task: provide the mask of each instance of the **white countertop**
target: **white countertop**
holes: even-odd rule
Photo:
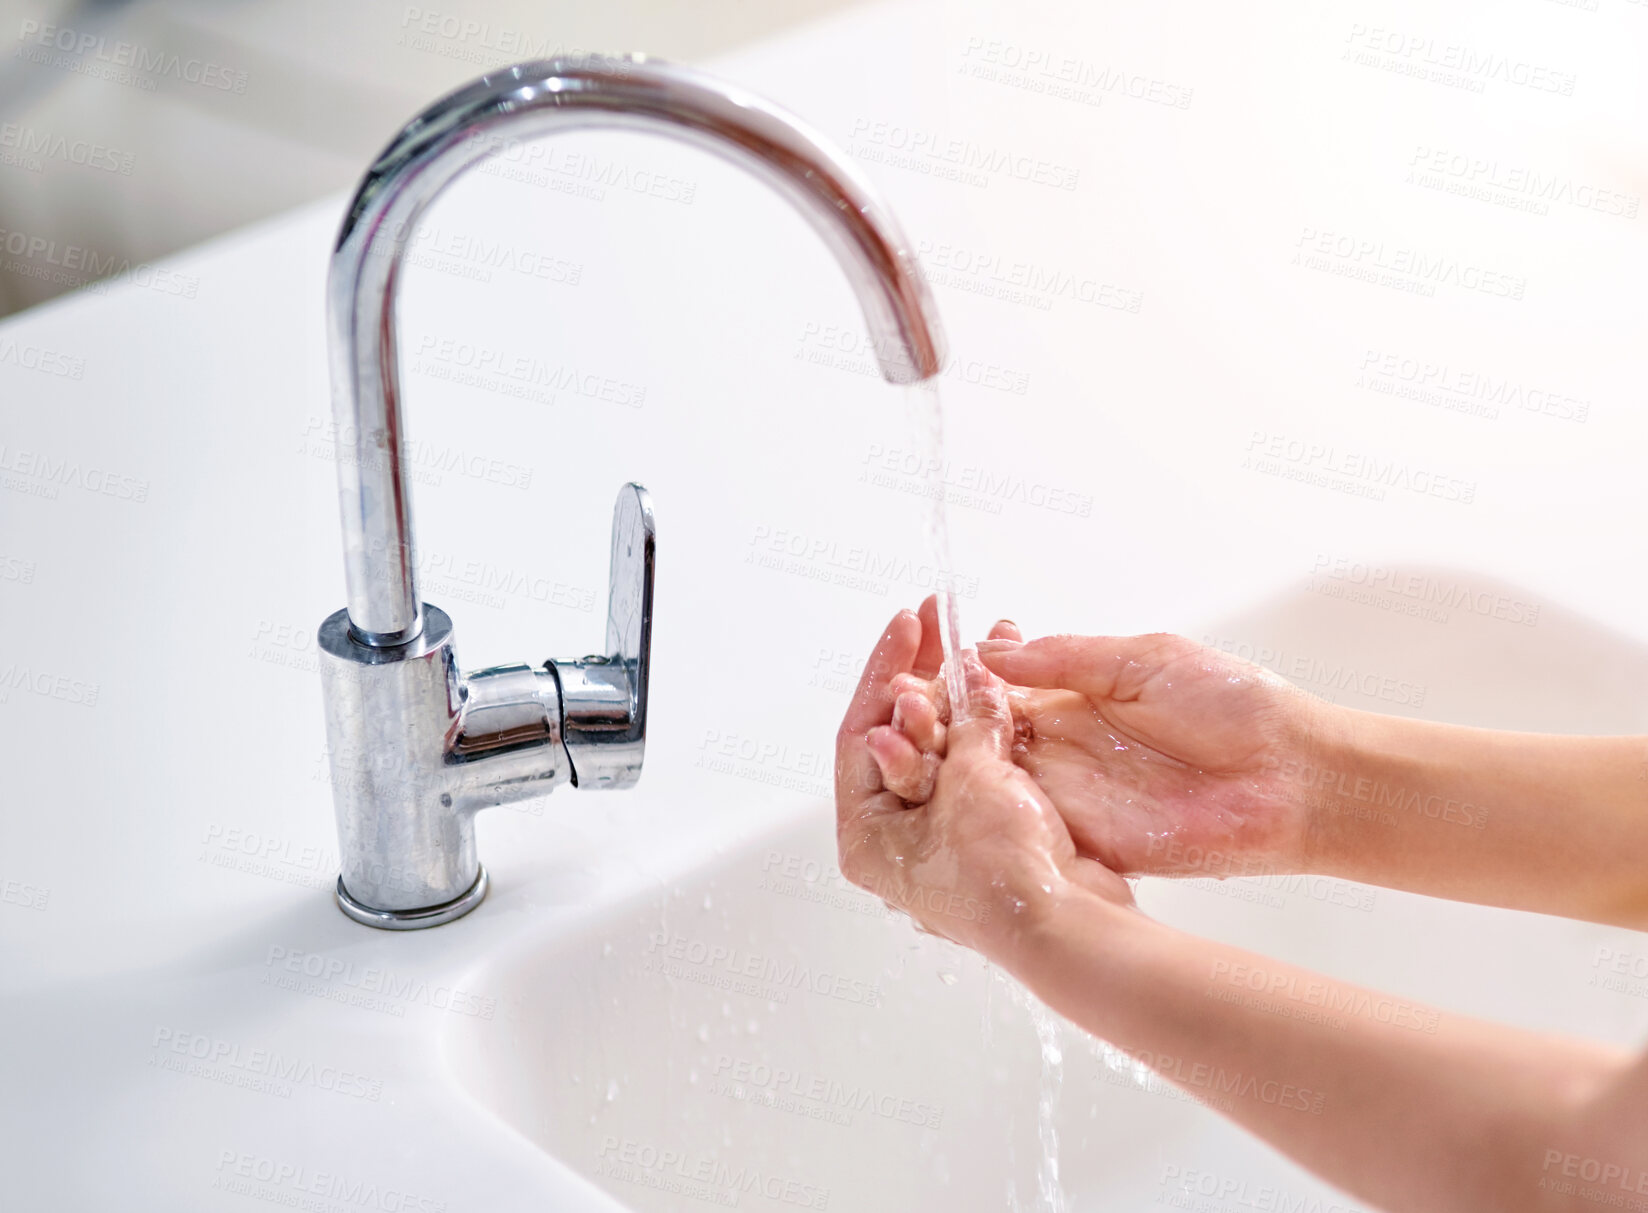
[[[371,967],[447,990],[507,939],[585,916],[817,806],[843,697],[878,627],[928,580],[901,396],[876,380],[847,284],[799,217],[734,168],[641,137],[587,136],[542,145],[512,173],[471,174],[437,208],[404,289],[400,320],[425,597],[451,613],[466,667],[583,653],[600,637],[611,495],[630,478],[653,491],[660,527],[653,715],[645,780],[634,794],[577,794],[481,816],[480,847],[496,886],[483,910],[446,929],[398,936],[361,930],[331,905],[335,847],[312,631],[343,597],[322,321],[322,284],[342,199],[301,210],[0,325],[0,713],[7,773],[0,844],[0,1182],[8,1208],[221,1208],[217,1184],[281,1164],[400,1188],[453,1209],[608,1207],[594,1189],[450,1093],[434,1042],[448,1011],[411,985],[377,1009],[337,1000]],[[874,5],[707,66],[788,106],[858,156],[924,253],[957,359],[943,383],[954,481],[953,544],[970,631],[1006,614],[1032,632],[1176,630],[1252,653],[1354,705],[1500,727],[1648,732],[1643,379],[1638,365],[1647,316],[1641,78],[1623,67],[1643,48],[1648,10],[1605,0],[1602,9],[1386,6],[1378,20],[1334,7],[990,15],[986,5]],[[263,1048],[351,1074],[351,1094],[300,1081],[276,1109],[230,1084],[164,1071],[176,1042],[200,1037],[240,1058]],[[1509,57],[1449,85],[1411,74],[1452,44]],[[1458,153],[1500,184],[1493,203],[1410,178],[1421,167],[1457,184]],[[490,367],[524,358],[561,386],[516,393]],[[1568,1003],[1551,1001],[1467,1009],[1560,1026]],[[1492,912],[1463,909],[1435,937],[1462,952]],[[1618,1000],[1597,1031],[1640,1032],[1638,1000]],[[1077,61],[1048,74],[1009,67],[1024,49]],[[1537,950],[1591,929],[1527,920]],[[1558,182],[1545,214],[1526,209],[1531,173]],[[318,996],[281,976],[336,961]],[[1397,950],[1351,971],[1401,980]],[[1435,40],[1385,56],[1382,29]],[[1331,964],[1333,942],[1304,930],[1298,948]],[[1510,80],[1562,77],[1576,78],[1571,97]],[[1088,81],[1087,98],[1057,97],[1059,70]],[[1367,567],[1396,570],[1369,598]]]

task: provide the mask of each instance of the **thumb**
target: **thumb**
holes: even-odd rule
[[[1196,646],[1184,639],[1167,633],[1128,637],[1087,637],[1072,635],[1049,636],[1021,644],[1008,640],[981,641],[977,650],[983,665],[1006,682],[1021,687],[1065,689],[1078,692],[1095,701],[1131,697],[1172,657]]]
[[[963,754],[1005,760],[1010,758],[1014,728],[1005,687],[981,662],[976,652],[969,650],[962,655],[967,700],[963,711],[954,713],[947,735],[947,755],[952,758]]]

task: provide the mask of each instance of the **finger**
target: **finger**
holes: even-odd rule
[[[941,704],[942,681],[938,680],[923,678],[913,673],[904,673],[895,676],[888,685],[889,689],[895,700],[895,713],[897,700],[906,695],[912,694],[927,698],[937,709]]]
[[[919,694],[930,701],[939,720],[944,721],[949,718],[949,699],[945,680],[941,678],[925,678],[912,673],[897,675],[889,685],[895,700],[904,694],[911,693]]]
[[[1014,727],[1004,683],[983,665],[972,649],[961,655],[967,693],[967,716],[948,727],[948,757],[984,756],[1006,760],[1010,757]]]
[[[1017,686],[1070,689],[1096,700],[1126,701],[1137,697],[1140,690],[1170,661],[1196,649],[1192,641],[1170,634],[1152,634],[1132,637],[1090,637],[1058,635],[1020,643],[1009,638],[982,641],[977,649],[983,665],[1006,681]]]
[[[879,810],[902,807],[893,796],[878,801],[876,797],[885,792],[877,765],[864,739],[870,729],[890,723],[894,703],[887,686],[899,673],[907,673],[920,644],[920,624],[915,614],[905,609],[893,618],[872,652],[837,735],[836,760],[836,797],[838,828]]]
[[[900,695],[895,703],[893,727],[905,736],[918,751],[942,756],[945,751],[946,729],[933,696],[922,693],[906,693]]]
[[[940,760],[937,755],[921,753],[906,736],[890,727],[880,727],[870,731],[866,738],[868,747],[876,761],[886,788],[905,801],[920,805],[930,799]]]
[[[922,627],[921,646],[912,668],[917,675],[926,679],[936,678],[943,664],[943,655],[938,613],[937,594],[927,596],[920,606],[918,614]]]
[[[989,634],[990,639],[1003,639],[1022,642],[1022,633],[1014,621],[1004,619],[998,621],[992,628]]]

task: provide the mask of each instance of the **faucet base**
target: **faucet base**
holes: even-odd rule
[[[448,902],[410,910],[385,910],[372,908],[357,901],[349,894],[340,875],[335,893],[337,904],[344,914],[358,923],[381,929],[394,930],[414,930],[442,925],[460,918],[479,906],[488,892],[489,878],[484,866],[479,867],[477,878],[468,890]]]

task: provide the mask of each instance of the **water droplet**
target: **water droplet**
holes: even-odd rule
[[[606,1101],[611,1103],[616,1101],[620,1092],[619,1085],[616,1079],[609,1079],[609,1082],[606,1093]]]
[[[949,971],[941,971],[937,974],[941,982],[948,986],[952,986],[956,985],[959,979],[956,973]]]

